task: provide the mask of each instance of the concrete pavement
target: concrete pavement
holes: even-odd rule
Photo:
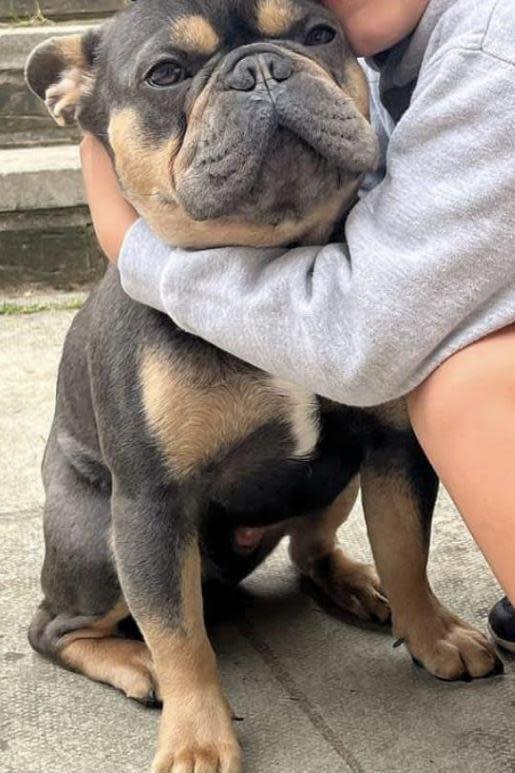
[[[467,684],[442,684],[413,667],[405,648],[393,649],[390,632],[348,625],[322,611],[313,599],[302,592],[283,546],[245,585],[246,594],[238,610],[212,631],[224,682],[236,714],[244,719],[237,725],[246,758],[246,773],[448,773],[515,773],[515,668],[512,660],[504,677]],[[116,692],[54,667],[31,652],[26,640],[26,627],[39,598],[38,577],[42,555],[40,461],[53,410],[56,368],[63,338],[74,312],[64,310],[27,315],[0,316],[0,763],[1,773],[138,773],[149,768],[160,714],[129,702]],[[430,574],[441,597],[460,613],[480,625],[500,592],[447,497],[442,493],[438,508]],[[342,532],[342,539],[356,557],[369,555],[359,507]]]

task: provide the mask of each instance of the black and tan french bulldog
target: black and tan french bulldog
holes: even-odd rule
[[[411,430],[403,401],[367,411],[335,405],[245,364],[178,329],[166,316],[132,301],[122,291],[116,269],[111,269],[76,317],[67,337],[59,374],[56,413],[44,460],[46,557],[42,573],[44,599],[30,627],[30,641],[37,652],[143,702],[162,698],[164,709],[154,773],[236,773],[241,767],[239,748],[203,620],[202,580],[212,577],[234,584],[249,574],[287,533],[293,562],[340,606],[359,616],[387,620],[391,606],[394,630],[417,661],[440,678],[482,677],[500,669],[494,651],[482,635],[445,609],[431,592],[426,573],[431,518],[438,483]],[[285,245],[328,241],[353,201],[363,174],[374,166],[378,145],[367,119],[367,83],[332,14],[312,0],[140,0],[95,32],[50,40],[34,50],[27,67],[28,82],[60,124],[75,120],[106,143],[127,196],[163,240],[186,247],[225,245]],[[353,507],[360,481],[372,547],[387,601],[373,569],[353,561],[336,544],[336,532]],[[145,641],[123,637],[118,624],[132,614]]]

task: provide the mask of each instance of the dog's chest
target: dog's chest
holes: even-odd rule
[[[222,461],[232,449],[253,444],[251,440],[266,429],[273,442],[275,436],[282,437],[285,458],[306,459],[312,455],[317,445],[320,432],[318,402],[316,396],[284,380],[232,364],[223,370],[191,367],[191,363],[172,364],[153,350],[148,350],[143,357],[140,374],[142,400],[147,425],[160,446],[168,466],[176,477],[184,478],[196,473],[207,465]]]
[[[319,406],[317,396],[299,386],[282,379],[271,377],[271,387],[285,402],[284,411],[295,443],[294,458],[308,458],[313,454],[318,442],[320,431]]]

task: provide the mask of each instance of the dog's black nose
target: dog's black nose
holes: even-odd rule
[[[228,74],[226,79],[227,85],[230,89],[241,91],[253,91],[258,84],[263,82],[271,84],[285,81],[292,75],[293,67],[290,60],[278,54],[271,52],[251,54],[239,60]]]

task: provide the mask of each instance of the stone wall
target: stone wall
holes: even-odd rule
[[[91,26],[99,23],[126,4],[124,0],[14,0],[0,0],[0,291],[21,287],[28,282],[57,287],[69,287],[90,281],[102,275],[105,263],[94,235],[82,188],[77,145],[81,135],[76,127],[63,130],[54,123],[42,102],[32,95],[24,83],[24,67],[28,55],[35,46],[51,36],[83,33]]]
[[[0,0],[0,19],[9,22],[15,22],[33,17],[42,17],[52,19],[82,18],[100,16],[112,13],[125,5],[124,0],[88,0],[81,2],[77,0]]]

